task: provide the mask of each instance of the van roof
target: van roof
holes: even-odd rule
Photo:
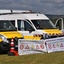
[[[23,14],[26,18],[31,20],[38,19],[50,19],[48,17],[43,14],[37,13],[31,13],[29,14]]]
[[[19,14],[7,14],[5,15],[0,15],[0,20],[13,20],[20,19],[24,19],[24,16],[23,16]]]
[[[10,14],[0,15],[0,20],[11,20],[20,19],[24,19],[22,20],[27,19],[31,20],[38,19],[48,19],[48,17],[43,14],[37,13],[19,13],[17,14]]]

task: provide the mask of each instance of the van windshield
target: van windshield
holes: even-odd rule
[[[36,28],[37,29],[55,29],[56,28],[51,21],[47,20],[31,20],[34,25]]]
[[[16,29],[10,21],[6,20],[0,20],[0,31],[15,31]]]

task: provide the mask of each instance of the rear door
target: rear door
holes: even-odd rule
[[[55,25],[59,30],[64,31],[64,25],[63,18],[59,18],[59,20],[58,18],[55,24]]]

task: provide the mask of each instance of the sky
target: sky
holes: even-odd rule
[[[0,9],[8,9],[12,10],[10,9],[19,10],[31,10],[35,12],[41,12],[45,14],[54,14],[61,15],[59,14],[64,15],[64,0],[0,0]]]

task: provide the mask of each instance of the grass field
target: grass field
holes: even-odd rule
[[[64,64],[64,52],[54,52],[56,53],[52,53],[38,54],[33,54],[29,55],[15,56],[8,56],[8,54],[0,55],[0,64]]]

